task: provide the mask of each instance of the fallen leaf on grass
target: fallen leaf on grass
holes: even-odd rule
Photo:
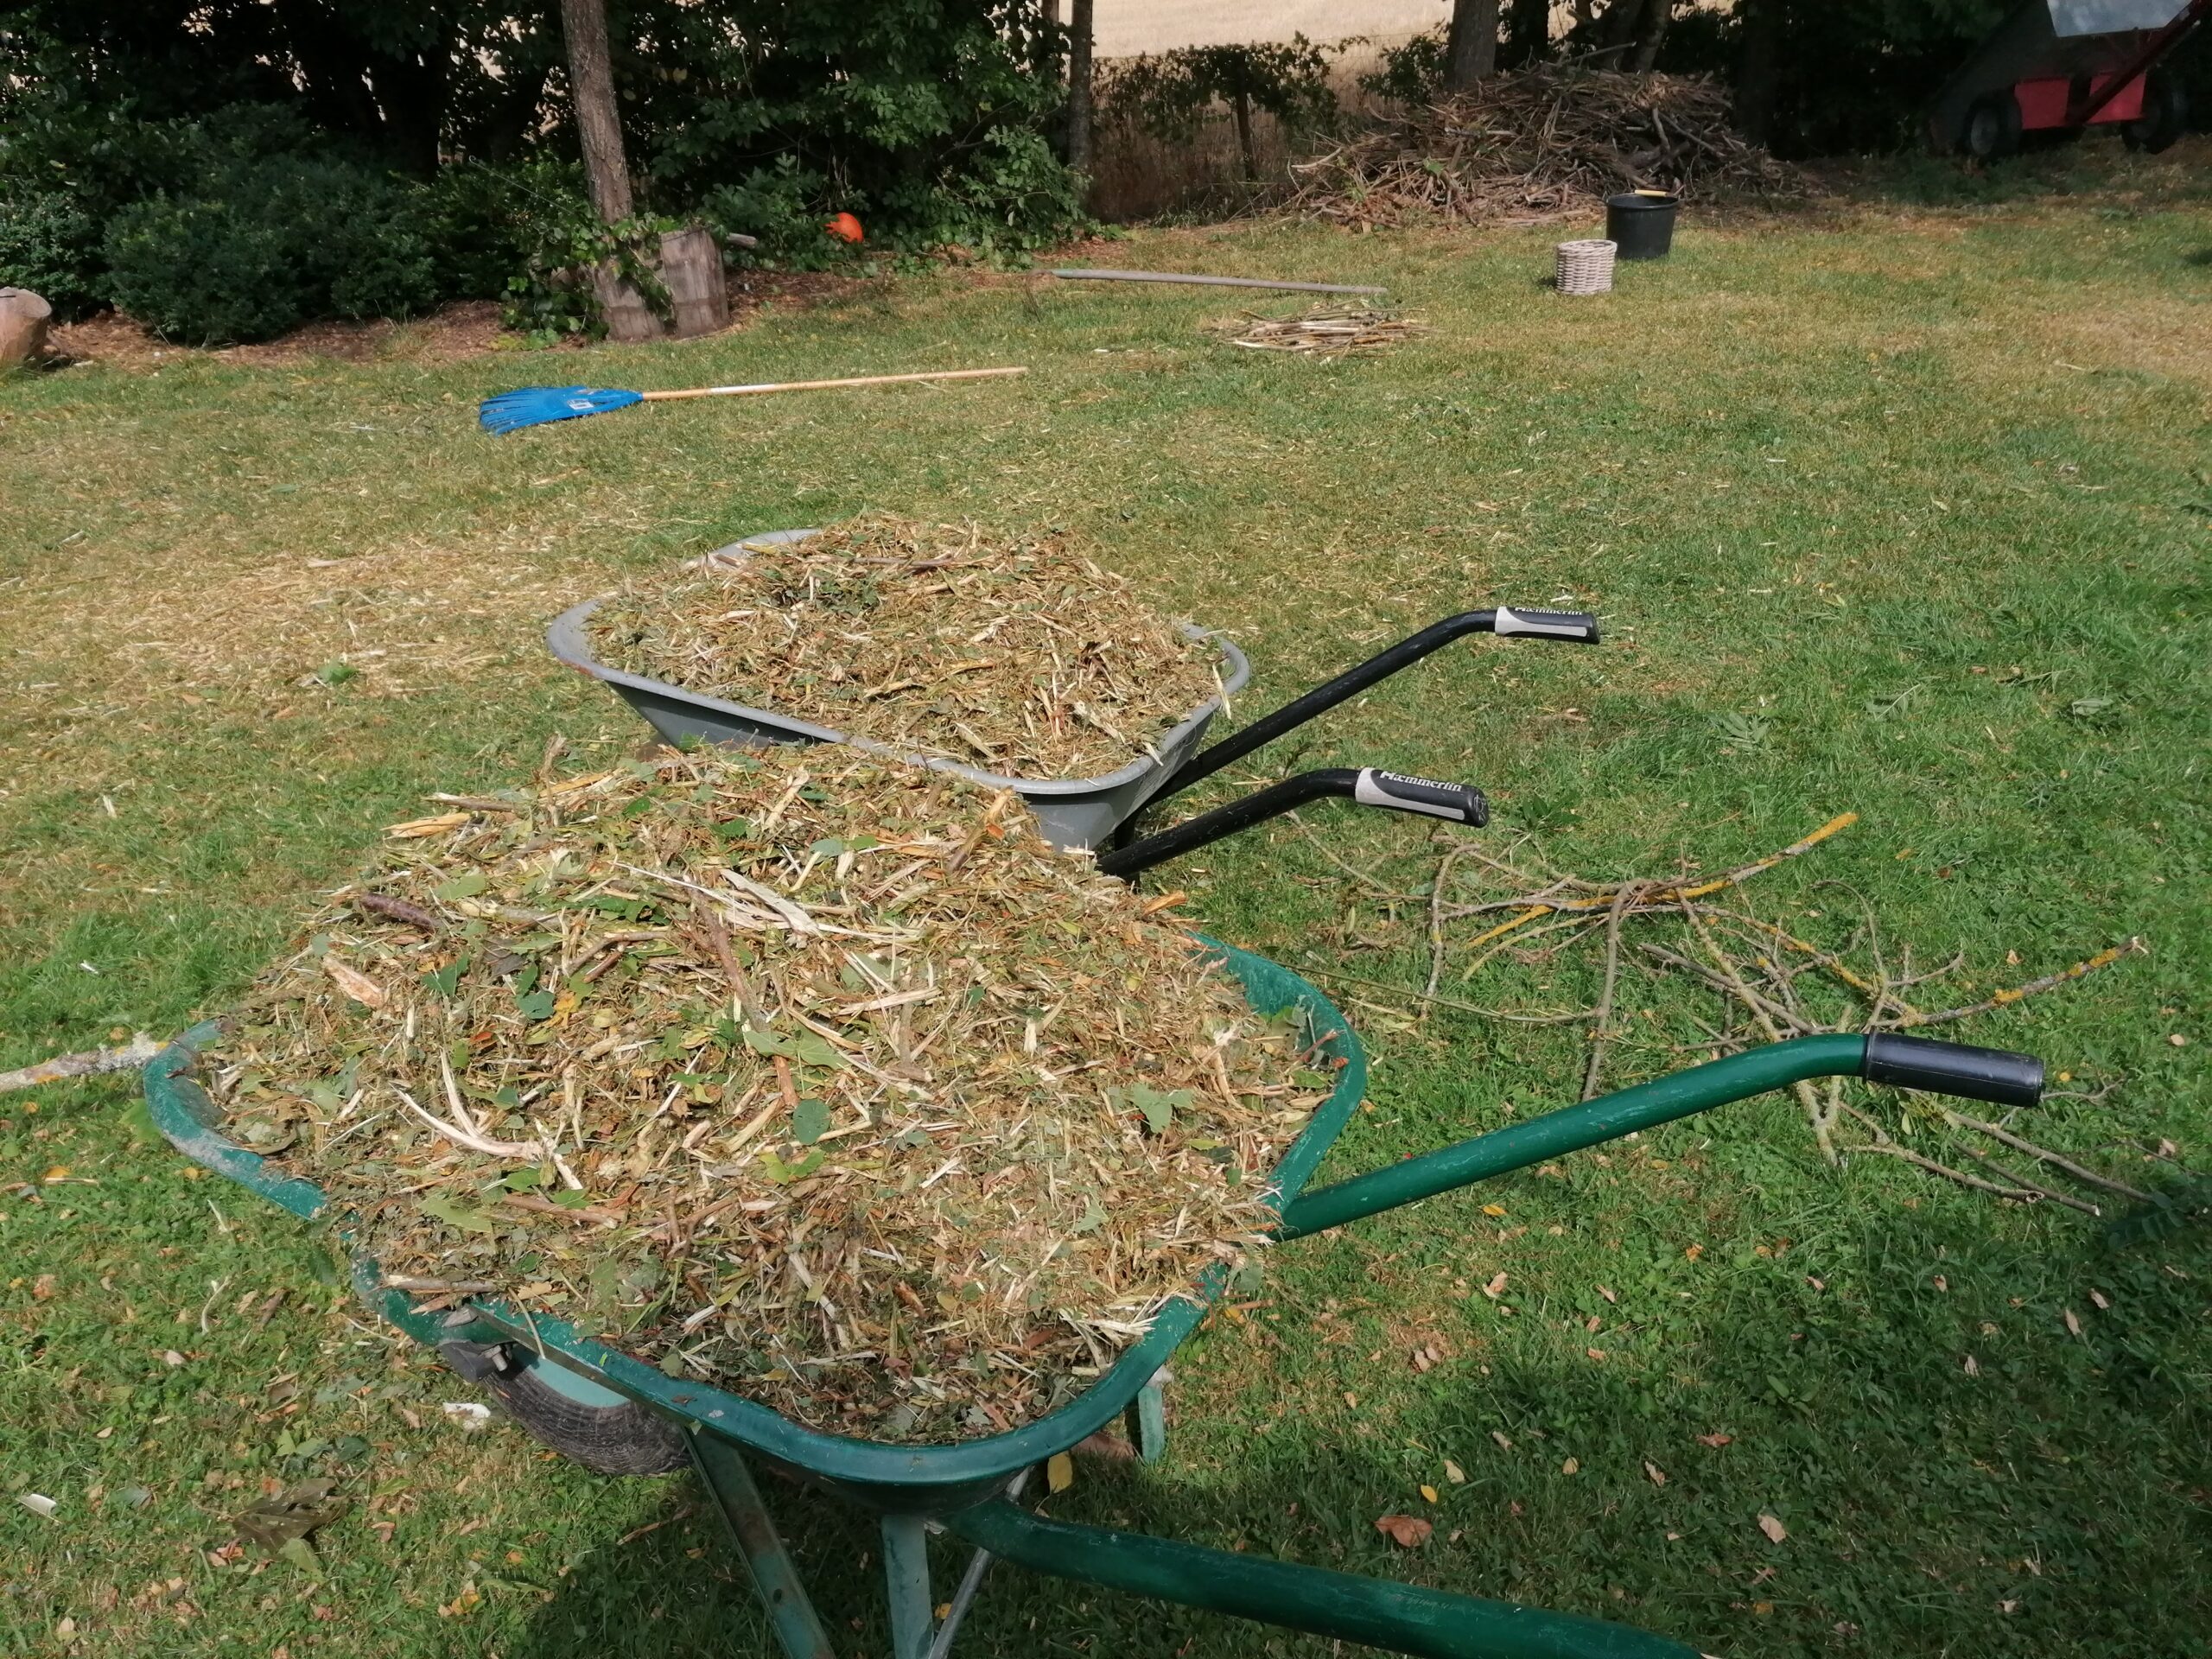
[[[1776,1516],[1770,1513],[1762,1512],[1758,1517],[1758,1526],[1770,1541],[1778,1544],[1787,1540],[1789,1535],[1785,1527]]]
[[[1446,1479],[1452,1484],[1464,1484],[1466,1478],[1461,1467],[1451,1459],[1446,1459],[1443,1466]]]
[[[1970,1354],[1962,1357],[1961,1368],[1964,1373],[1969,1376],[1979,1376],[1980,1369],[1976,1357]]]
[[[1502,1295],[1508,1284],[1508,1274],[1500,1270],[1484,1287],[1484,1293],[1487,1298],[1495,1300]]]
[[[1439,1490],[1431,1485],[1424,1484],[1418,1488],[1425,1501],[1432,1504],[1440,1502]]]
[[[1663,1486],[1667,1481],[1667,1475],[1654,1463],[1647,1459],[1643,1465],[1648,1478],[1655,1486]]]
[[[305,1536],[296,1536],[287,1540],[277,1551],[278,1554],[313,1578],[319,1580],[322,1575],[321,1566],[315,1550]]]
[[[2109,1309],[2111,1303],[2101,1292],[2092,1289],[2089,1293],[2089,1298],[2094,1306],[2101,1311]]]
[[[2081,1322],[2074,1311],[2069,1308],[2063,1311],[2063,1322],[2069,1333],[2078,1338],[2082,1333]]]
[[[450,1402],[443,1403],[442,1409],[446,1415],[455,1421],[467,1433],[482,1428],[489,1422],[491,1414],[489,1408],[478,1402]]]
[[[1379,1517],[1375,1523],[1376,1529],[1402,1548],[1418,1548],[1428,1541],[1433,1529],[1432,1522],[1418,1516],[1394,1514]]]
[[[1700,1434],[1695,1437],[1700,1443],[1709,1447],[1718,1448],[1732,1443],[1733,1437],[1725,1433],[1716,1433],[1707,1434]]]
[[[58,1506],[55,1500],[45,1495],[33,1492],[17,1494],[17,1501],[24,1507],[43,1517],[52,1519]]]
[[[1569,1457],[1562,1462],[1560,1471],[1563,1475],[1572,1476],[1579,1473],[1580,1465],[1577,1459]]]
[[[324,1478],[297,1482],[274,1495],[264,1497],[232,1519],[241,1534],[263,1548],[298,1562],[298,1550],[307,1552],[306,1570],[321,1574],[305,1541],[312,1532],[340,1518],[350,1508],[350,1498],[334,1496],[335,1481]]]
[[[1491,1436],[1501,1449],[1510,1450],[1513,1444],[1512,1440],[1502,1432],[1494,1430],[1491,1432]]]

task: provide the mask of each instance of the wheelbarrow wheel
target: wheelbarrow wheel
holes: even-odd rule
[[[2009,88],[1978,99],[1968,109],[1961,132],[1961,149],[1967,156],[1977,162],[1989,162],[2011,156],[2020,149],[2024,116],[2017,95]]]
[[[2183,134],[2188,124],[2188,106],[2184,89],[2179,81],[2161,72],[2146,74],[2140,117],[2122,125],[2121,137],[2127,149],[2143,154],[2158,154],[2171,147]]]
[[[683,1431],[631,1401],[612,1405],[590,1404],[572,1396],[541,1376],[539,1367],[522,1363],[509,1345],[449,1342],[439,1344],[440,1358],[460,1376],[489,1392],[526,1431],[545,1446],[598,1474],[621,1476],[652,1476],[671,1473],[686,1466],[689,1459]]]

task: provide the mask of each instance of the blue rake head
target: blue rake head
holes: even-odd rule
[[[480,421],[485,430],[497,435],[538,424],[586,416],[626,407],[642,401],[642,393],[632,391],[575,386],[524,388],[488,397],[480,404]]]

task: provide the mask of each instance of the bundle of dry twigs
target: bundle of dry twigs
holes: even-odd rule
[[[1487,78],[1477,90],[1391,121],[1294,168],[1293,211],[1360,229],[1434,219],[1530,223],[1590,212],[1608,193],[1655,187],[1688,195],[1787,196],[1802,192],[1802,176],[1734,130],[1726,88],[1707,77],[1639,74],[1553,64]]]
[[[1658,1028],[1624,1016],[1625,979],[1690,981],[1720,997],[1719,1020],[1693,1018],[1694,1039],[1668,1049],[1670,1064],[1689,1052],[1703,1058],[1796,1036],[1840,1031],[1916,1031],[1954,1025],[2061,988],[2146,950],[2134,937],[2064,969],[1935,1009],[1923,1006],[1927,987],[1962,978],[1966,963],[1957,956],[1931,969],[1916,969],[1911,949],[1887,951],[1871,910],[1844,944],[1825,947],[1753,911],[1736,896],[1747,881],[1809,851],[1857,821],[1846,812],[1780,852],[1728,872],[1597,882],[1557,870],[1529,851],[1501,856],[1463,842],[1445,853],[1426,894],[1400,893],[1354,871],[1392,901],[1426,908],[1429,974],[1421,1001],[1520,1025],[1580,1026],[1588,1032],[1581,1097],[1599,1095],[1618,1050],[1657,1041]],[[1816,1145],[1832,1165],[1859,1154],[1897,1159],[1966,1187],[2012,1201],[2056,1203],[2100,1214],[2099,1196],[2152,1202],[2152,1196],[2037,1142],[2013,1121],[1980,1118],[1945,1100],[1912,1096],[1885,1118],[1867,1086],[1832,1080],[1794,1085]],[[1554,963],[1577,945],[1600,952],[1595,1005],[1568,1009],[1482,1007],[1440,990],[1452,968],[1464,983],[1502,956]],[[1630,939],[1629,923],[1642,922],[1663,938]],[[1325,968],[1306,968],[1319,977],[1354,977]],[[1454,938],[1455,925],[1477,928],[1471,938]]]
[[[1209,331],[1234,346],[1332,358],[1381,353],[1428,332],[1425,325],[1389,310],[1324,303],[1294,317],[1271,317],[1250,311],[1209,325]]]

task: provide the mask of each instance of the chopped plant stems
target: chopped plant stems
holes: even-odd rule
[[[1237,347],[1313,355],[1327,358],[1377,353],[1429,332],[1424,325],[1389,310],[1370,308],[1319,305],[1298,316],[1273,318],[1249,312],[1209,325],[1208,331]]]
[[[1603,1091],[1618,1049],[1628,1046],[1636,1025],[1618,1016],[1625,970],[1689,980],[1719,995],[1726,1011],[1722,1027],[1695,1022],[1707,1039],[1688,1046],[1713,1054],[1822,1032],[1909,1031],[1997,1011],[2068,985],[2147,950],[2135,937],[2069,967],[1953,1008],[1925,1013],[1911,999],[1919,986],[1960,976],[1965,963],[1957,957],[1932,972],[1914,972],[1909,950],[1894,969],[1882,957],[1870,914],[1851,939],[1831,950],[1719,899],[1853,825],[1858,815],[1844,812],[1777,853],[1717,875],[1685,873],[1602,883],[1461,844],[1443,854],[1426,895],[1428,988],[1414,995],[1424,1004],[1517,1024],[1586,1024],[1589,1034],[1580,1096],[1586,1100]],[[1942,1102],[1908,1096],[1888,1122],[1848,1097],[1844,1079],[1792,1085],[1821,1154],[1834,1165],[1859,1152],[1895,1159],[1976,1191],[2020,1202],[2053,1202],[2095,1215],[2098,1204],[1999,1161],[1991,1145],[2091,1191],[2142,1201],[2139,1190],[2032,1141],[2016,1125],[1983,1121]],[[1452,950],[1471,954],[1462,981],[1510,948],[1548,962],[1578,944],[1596,949],[1597,1002],[1586,1012],[1489,1008],[1436,993]],[[1645,920],[1683,930],[1669,945],[1644,938],[1625,950],[1625,925]],[[1479,893],[1459,878],[1465,856],[1481,871]],[[1452,923],[1488,925],[1465,942],[1451,938]],[[1979,1176],[1943,1160],[1947,1151],[1990,1170]],[[1319,966],[1316,976],[1380,985]],[[1381,887],[1369,875],[1347,869],[1365,887]]]
[[[943,525],[874,514],[791,544],[760,546],[674,581],[635,582],[594,610],[587,628],[599,660],[626,671],[998,773],[1040,779],[1095,776],[1116,770],[1149,751],[1151,741],[1218,694],[1215,651],[1148,607],[1125,580],[1103,570],[1058,535],[1002,537],[972,524]]]
[[[1129,887],[1044,844],[1018,799],[934,772],[816,750],[666,754],[397,827],[379,871],[334,894],[296,949],[267,973],[226,1028],[210,1083],[232,1138],[324,1188],[337,1221],[398,1287],[451,1298],[486,1292],[824,1429],[913,1442],[995,1432],[1046,1412],[1103,1366],[1212,1263],[1236,1262],[1267,1224],[1266,1175],[1327,1089],[1325,1077],[1299,1072],[1300,1033],[1251,1011],[1235,981]]]

